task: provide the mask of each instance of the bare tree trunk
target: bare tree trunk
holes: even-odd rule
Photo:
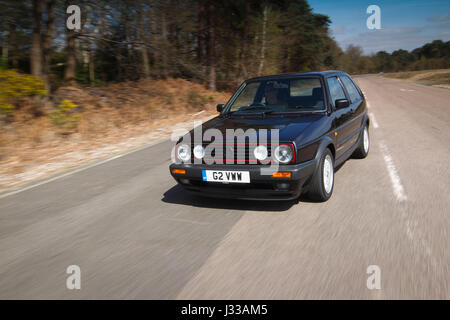
[[[159,43],[157,32],[157,25],[158,25],[155,20],[156,18],[156,13],[155,15],[156,7],[152,5],[152,1],[150,1],[149,15],[151,32],[151,42],[152,50],[151,52],[153,61],[152,61],[154,69],[159,66]]]
[[[33,0],[33,26],[32,39],[30,59],[31,73],[34,75],[39,77],[42,76],[42,59],[41,36],[41,24],[42,14],[43,0]]]
[[[124,22],[125,31],[124,29],[125,34],[127,53],[127,57],[125,65],[126,68],[125,73],[125,78],[129,78],[131,74],[130,71],[132,70],[132,66],[131,62],[133,58],[133,54],[134,50],[133,45],[130,40],[132,39],[132,30],[130,27],[130,19],[129,15],[131,10],[129,6],[129,2],[125,1],[125,24]],[[134,69],[132,73],[134,74]]]
[[[95,55],[95,51],[93,47],[94,42],[90,43],[89,44],[89,80],[92,85],[95,81],[95,65],[94,61]],[[104,30],[104,20],[105,18],[103,14],[99,19],[99,23],[95,26],[94,30],[93,35],[97,37],[100,31],[101,30],[99,29]]]
[[[50,78],[49,80],[50,70],[49,66],[50,62],[50,52],[52,40],[52,36],[55,16],[55,0],[47,0],[47,17],[48,15],[46,26],[46,32],[44,36],[43,43],[43,50],[42,61],[43,75],[47,91],[50,90]]]
[[[95,74],[94,63],[94,59],[93,50],[89,44],[89,79],[91,84],[93,84],[95,80]]]
[[[168,77],[168,69],[167,71],[168,66],[167,55],[168,55],[167,51],[168,47],[167,36],[167,16],[166,18],[167,10],[167,5],[164,5],[163,10],[161,14],[161,31],[162,45],[162,49],[163,53],[162,58],[163,77],[166,78]]]
[[[197,59],[201,69],[201,73],[202,81],[204,80],[205,72],[204,63],[205,37],[205,19],[206,15],[205,10],[205,0],[201,0],[199,6],[198,28],[198,34],[197,32],[198,38]]]
[[[75,46],[75,35],[74,31],[70,30],[67,30],[66,33],[67,40],[66,51],[66,65],[64,77],[65,80],[72,83],[75,81],[76,73],[76,67]]]
[[[15,22],[14,21],[11,27],[10,42],[12,46],[12,52],[11,57],[12,63],[12,67],[16,69],[18,68],[18,56],[19,52],[17,36],[17,26]]]
[[[66,63],[64,76],[64,80],[71,84],[75,84],[76,72],[76,52],[75,45],[76,35],[75,30],[70,30],[66,28]],[[66,9],[70,4],[71,0],[66,0],[65,5]]]
[[[142,17],[142,9],[143,11],[142,4],[142,0],[138,0],[138,33],[140,42],[142,42],[141,46],[142,62],[144,69],[144,74],[146,78],[150,78],[150,73],[148,57],[146,45],[145,32],[145,30]]]
[[[76,35],[74,30],[70,30],[66,28],[66,63],[64,76],[64,80],[72,84],[74,84],[76,76],[76,59],[75,54],[76,52],[75,47],[75,43]]]
[[[289,54],[289,50],[287,46],[283,46],[282,51],[283,53],[283,57],[281,67],[281,72],[284,73],[290,72],[289,67],[289,60],[290,56]]]
[[[209,55],[208,59],[209,71],[209,89],[212,91],[216,91],[216,62],[215,39],[215,5],[214,1],[209,1],[208,13],[209,13],[208,17],[209,23]]]
[[[239,59],[240,72],[239,70],[240,81],[242,81],[248,77],[247,64],[245,60],[244,62],[244,57],[248,56],[247,47],[249,29],[249,25],[250,5],[250,1],[247,1],[245,7],[245,12],[243,24],[243,31],[241,44],[240,48]]]
[[[7,65],[8,65],[8,61],[9,45],[10,41],[11,43],[10,31],[10,27],[8,23],[6,23],[6,29],[4,33],[5,36],[3,41],[2,50],[2,63],[4,63]]]
[[[268,12],[267,4],[264,8],[263,15],[263,19],[262,38],[261,51],[259,68],[258,69],[258,75],[261,75],[264,67],[265,58],[266,44],[266,35],[267,15],[267,10]]]

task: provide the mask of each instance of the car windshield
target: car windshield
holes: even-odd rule
[[[299,112],[324,111],[325,109],[323,89],[319,78],[313,78],[304,77],[300,78],[286,78],[274,80],[261,80],[247,82],[239,89],[226,108],[224,113],[234,113],[238,114],[257,113],[284,113]]]

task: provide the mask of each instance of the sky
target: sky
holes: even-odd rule
[[[381,1],[347,0],[307,0],[315,13],[328,15],[332,22],[330,26],[331,34],[343,50],[350,44],[359,45],[365,54],[375,53],[382,50],[390,53],[398,49],[404,49],[409,51],[437,39],[445,41],[450,41],[450,0],[385,0]],[[381,12],[381,29],[369,30],[366,25],[366,20],[371,14],[365,12],[369,5],[379,5]]]

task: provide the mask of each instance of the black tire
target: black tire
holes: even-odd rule
[[[362,159],[366,158],[369,152],[370,148],[370,141],[369,128],[367,124],[366,123],[361,133],[359,139],[358,146],[355,150],[353,154],[353,157],[358,159]],[[364,134],[367,133],[367,148],[365,145],[364,138]]]
[[[315,201],[322,202],[327,201],[331,196],[333,191],[334,185],[334,158],[329,148],[324,150],[321,156],[318,167],[316,172],[312,178],[308,191],[308,198]],[[327,157],[327,162],[331,161],[331,173],[332,177],[331,184],[331,190],[328,186],[328,192],[326,189],[324,181],[324,167]]]

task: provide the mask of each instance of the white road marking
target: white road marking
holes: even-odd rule
[[[434,256],[431,247],[424,234],[419,229],[419,223],[407,214],[407,197],[392,158],[388,149],[384,141],[380,141],[380,148],[386,164],[396,199],[400,202],[404,202],[406,206],[400,207],[401,218],[405,226],[405,231],[408,238],[412,243],[415,250],[429,259],[431,266],[435,269],[437,268],[438,262]],[[379,128],[378,124],[373,113],[368,113],[372,121],[374,128]],[[376,290],[374,298],[377,299],[383,296],[382,290]],[[415,90],[400,89],[401,91],[410,92]],[[370,103],[366,100],[368,109],[370,107]]]
[[[135,152],[143,150],[150,147],[167,140],[167,138],[162,138],[142,147],[108,158],[104,160],[99,161],[68,172],[54,177],[34,184],[28,186],[17,190],[6,193],[0,195],[0,199],[5,198],[12,195],[28,190],[32,189],[37,187],[48,183],[82,171],[108,162],[125,156]]]
[[[416,90],[412,89],[405,89],[401,88],[400,91],[407,92],[412,92]]]
[[[399,202],[407,201],[407,197],[405,193],[404,188],[402,184],[396,168],[394,164],[393,160],[387,147],[383,141],[381,141],[379,145],[382,152],[383,157],[391,180],[391,182],[393,189],[394,194]]]
[[[406,234],[410,241],[412,241],[416,250],[419,252],[424,253],[430,260],[432,266],[436,269],[437,262],[432,252],[431,247],[425,237],[418,229],[419,225],[417,221],[407,215],[407,210],[404,206],[401,210],[401,217],[405,225],[405,230]],[[393,162],[393,160],[387,147],[383,140],[379,145],[388,170],[394,193],[396,197],[399,202],[403,202],[407,200],[405,192],[396,168]]]
[[[373,113],[369,113],[369,115],[372,121],[373,125],[374,128],[378,128],[379,126],[377,122],[374,114]]]
[[[132,150],[117,155],[107,159],[103,160],[81,167],[60,175],[42,181],[28,186],[20,189],[5,193],[0,194],[0,199],[5,198],[9,196],[17,194],[24,191],[29,190],[34,188],[45,184],[65,177],[99,165],[103,164],[130,154],[136,152],[140,151],[153,146],[164,141],[169,140],[170,142],[170,137],[165,137],[156,140],[150,143]],[[177,125],[181,124],[183,125],[190,121],[179,123]],[[203,122],[207,120],[205,118],[201,120]],[[203,111],[196,113],[199,114],[203,112]]]
[[[203,110],[201,111],[190,115],[192,116],[196,116],[201,114],[205,112],[205,110]]]

